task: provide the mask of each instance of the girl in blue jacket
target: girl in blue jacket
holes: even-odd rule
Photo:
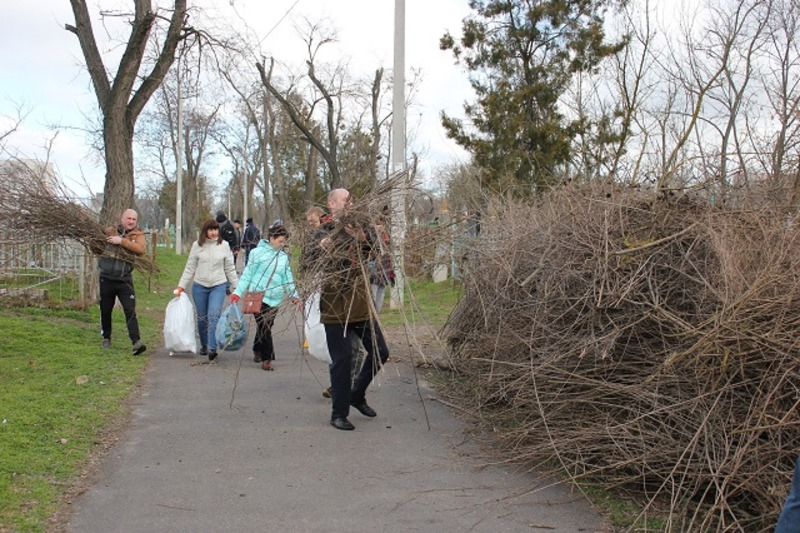
[[[252,252],[231,300],[235,303],[248,291],[264,291],[261,308],[255,315],[257,330],[253,345],[254,361],[261,362],[262,370],[273,371],[272,362],[275,358],[271,329],[280,304],[288,297],[296,304],[299,300],[287,253],[282,251],[289,233],[281,223],[269,227],[267,234],[268,240],[262,240]]]

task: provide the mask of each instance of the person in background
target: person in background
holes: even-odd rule
[[[276,224],[267,229],[268,240],[262,240],[252,253],[243,273],[238,287],[231,297],[231,301],[236,304],[246,291],[264,291],[261,308],[255,315],[257,330],[253,345],[254,362],[260,362],[262,370],[269,371],[275,370],[272,364],[275,359],[275,353],[271,330],[280,305],[288,297],[295,305],[299,301],[291,269],[288,254],[283,250],[289,233],[282,224]]]
[[[795,464],[795,468],[789,494],[784,504],[776,526],[775,533],[800,533],[800,457],[798,457]]]
[[[371,318],[369,301],[370,297],[368,285],[362,274],[366,262],[373,247],[370,236],[369,228],[344,222],[351,206],[350,193],[345,189],[333,189],[328,196],[327,203],[331,213],[330,220],[321,224],[317,244],[319,251],[316,261],[321,261],[324,273],[320,301],[321,322],[325,328],[327,345],[332,361],[330,368],[332,407],[330,424],[339,430],[353,430],[355,426],[347,419],[351,405],[366,417],[374,417],[378,414],[366,402],[366,392],[375,372],[389,358],[389,351],[378,323]],[[350,380],[355,348],[350,335],[356,336],[363,344],[367,354],[354,383]]]
[[[253,222],[252,218],[246,218],[246,224],[242,240],[242,246],[245,252],[245,265],[247,264],[251,251],[258,246],[259,242],[261,239],[261,233],[258,227]]]
[[[192,296],[197,314],[197,327],[201,345],[200,355],[208,355],[208,359],[213,361],[217,356],[216,328],[225,298],[228,284],[235,289],[238,281],[232,253],[228,244],[220,235],[220,224],[214,219],[209,219],[203,223],[198,240],[193,243],[187,262],[175,293],[179,295],[192,282]]]
[[[307,226],[312,232],[318,229],[325,214],[321,208],[317,206],[312,206],[307,210],[305,214],[306,218]]]
[[[135,309],[135,293],[132,273],[135,256],[142,256],[146,250],[145,234],[137,227],[138,215],[134,209],[127,209],[122,214],[118,225],[104,229],[106,246],[98,263],[99,271],[99,288],[102,341],[102,348],[108,350],[111,346],[112,324],[112,314],[115,301],[118,297],[123,309],[129,337],[133,345],[132,349],[133,355],[138,355],[146,351],[146,346],[141,342],[137,316]]]
[[[242,229],[241,220],[235,219],[233,222],[235,233],[235,245],[232,249],[234,258],[235,265],[242,245]]]
[[[395,278],[393,267],[392,258],[389,249],[390,242],[388,230],[385,225],[385,219],[381,216],[375,221],[376,244],[369,262],[368,267],[370,275],[370,288],[376,312],[380,312],[385,298],[386,286],[389,285],[394,286]]]
[[[218,211],[215,219],[219,226],[219,234],[222,239],[227,242],[232,253],[237,246],[236,233],[234,225],[227,217],[223,211]]]

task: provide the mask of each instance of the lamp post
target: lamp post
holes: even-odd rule
[[[406,229],[406,217],[405,206],[407,177],[406,173],[405,96],[405,0],[395,0],[394,41],[394,64],[392,112],[393,119],[392,126],[392,175],[402,174],[397,186],[392,193],[392,213],[391,236],[393,246],[395,273],[395,283],[390,292],[390,308],[397,309],[403,307],[404,283],[404,245]]]

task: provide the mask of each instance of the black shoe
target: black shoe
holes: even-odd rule
[[[363,415],[371,418],[376,417],[377,414],[375,410],[370,407],[366,402],[367,401],[363,401],[359,403],[351,403],[351,406],[357,410]]]
[[[216,350],[214,349],[213,349],[208,352],[208,357],[209,361],[211,361],[215,360],[218,354]]]
[[[201,347],[198,353],[202,356],[206,356],[208,353],[207,347],[203,346],[204,347]]]
[[[331,425],[338,429],[343,430],[354,430],[355,426],[346,419],[348,418],[341,417],[337,418],[334,418],[330,421]]]
[[[146,350],[146,346],[140,341],[136,341],[133,345],[132,351],[133,355],[139,355],[142,353]]]

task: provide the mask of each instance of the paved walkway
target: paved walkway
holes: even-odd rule
[[[435,392],[423,380],[418,383],[411,365],[390,361],[367,393],[379,417],[372,419],[350,412],[356,431],[339,431],[329,425],[330,403],[320,393],[328,381],[327,366],[300,352],[297,325],[286,312],[278,320],[276,372],[264,372],[252,361],[251,342],[240,352],[223,352],[212,365],[200,356],[153,350],[142,396],[135,402],[132,424],[106,461],[97,483],[74,503],[69,532],[209,532],[228,531],[325,532],[410,531],[435,532],[562,531],[605,531],[604,522],[578,493],[563,486],[549,487],[548,481],[509,469],[483,465],[461,422],[435,396]]]

